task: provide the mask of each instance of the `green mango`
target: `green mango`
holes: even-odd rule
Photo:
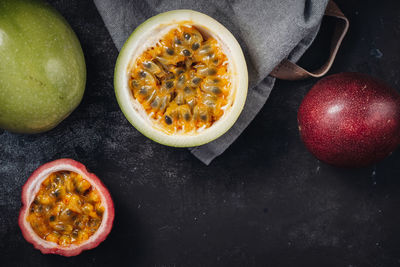
[[[86,81],[86,67],[83,52],[77,37],[65,19],[53,8],[48,4],[38,0],[0,0],[0,128],[19,133],[37,133],[46,131],[55,127],[64,119],[79,105],[84,93]]]

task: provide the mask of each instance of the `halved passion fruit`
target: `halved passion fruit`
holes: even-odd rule
[[[236,121],[244,105],[247,96],[248,78],[246,63],[240,46],[232,34],[221,24],[207,15],[189,10],[176,10],[160,14],[148,20],[138,27],[126,42],[119,55],[116,66],[114,83],[117,99],[122,110],[129,121],[142,133],[153,140],[166,145],[181,147],[195,146],[210,142],[226,132]]]
[[[109,193],[97,176],[87,171],[84,165],[71,159],[61,159],[43,165],[36,170],[30,177],[23,187],[22,194],[22,206],[19,217],[19,225],[26,240],[31,243],[44,254],[57,254],[65,256],[74,256],[79,254],[84,250],[92,249],[100,244],[107,236],[111,230],[114,217],[114,209],[113,202]]]

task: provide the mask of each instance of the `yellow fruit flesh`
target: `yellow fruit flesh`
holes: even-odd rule
[[[216,39],[204,36],[193,26],[185,24],[172,29],[153,46],[145,50],[136,60],[130,72],[129,86],[135,99],[142,105],[148,116],[160,126],[166,133],[171,134],[178,132],[186,133],[210,127],[223,115],[227,105],[231,87],[231,78],[227,58]]]
[[[35,198],[30,207],[27,219],[35,233],[40,237],[45,240],[56,243],[62,246],[68,246],[71,244],[78,244],[86,240],[97,231],[101,223],[104,210],[99,193],[91,185],[88,181],[82,178],[82,176],[74,172],[66,171],[62,171],[53,173],[43,181],[39,190]]]

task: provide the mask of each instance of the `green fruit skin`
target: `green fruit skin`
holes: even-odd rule
[[[79,105],[84,93],[86,81],[86,69],[83,51],[75,34],[63,17],[49,5],[39,0],[0,0],[0,128],[19,133],[38,133],[52,129],[64,119]]]

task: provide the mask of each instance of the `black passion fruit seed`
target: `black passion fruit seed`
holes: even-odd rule
[[[131,76],[130,87],[134,97],[143,107],[149,116],[160,124],[161,128],[170,134],[179,131],[189,132],[201,128],[208,128],[224,114],[224,106],[227,105],[231,84],[229,70],[227,64],[227,58],[217,41],[211,37],[204,37],[194,26],[179,25],[172,29],[155,44],[147,49],[137,58],[130,72]],[[218,86],[214,85],[216,81],[218,79]]]

